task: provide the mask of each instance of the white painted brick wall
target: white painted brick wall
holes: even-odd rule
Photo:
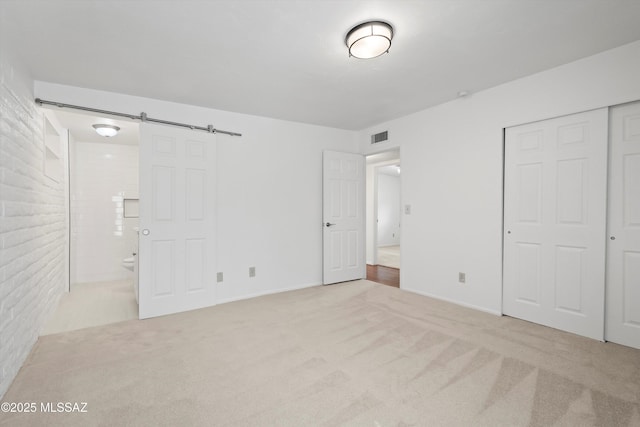
[[[65,241],[66,237],[64,183],[52,181],[43,174],[43,137],[44,131],[43,116],[33,101],[31,82],[5,58],[0,58],[0,398],[4,395],[35,343],[44,324],[55,309],[64,290],[65,264]]]

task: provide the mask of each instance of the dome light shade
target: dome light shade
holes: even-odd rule
[[[378,57],[384,53],[388,53],[393,35],[393,29],[390,24],[380,21],[371,21],[357,25],[349,31],[345,39],[345,42],[349,50],[349,55],[361,59],[368,59]]]
[[[106,137],[112,137],[116,135],[120,129],[118,126],[111,125],[107,124],[94,124],[92,126],[99,135]]]

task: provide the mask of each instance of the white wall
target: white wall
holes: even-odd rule
[[[59,299],[65,288],[67,235],[66,228],[65,180],[63,174],[57,183],[44,175],[44,126],[43,115],[33,102],[32,81],[29,76],[10,55],[0,39],[0,293],[0,398],[5,393],[30,351],[45,323],[56,307]],[[66,141],[60,140],[60,151],[63,155],[61,161],[65,163]],[[66,139],[66,131],[54,122],[54,128]]]
[[[362,131],[360,136],[361,148],[364,153],[372,152],[368,135],[387,129],[394,138],[387,143],[376,144],[376,150],[401,146],[403,204],[412,204],[412,214],[403,216],[401,276],[402,288],[497,313],[501,311],[502,271],[502,226],[503,128],[519,124],[640,99],[640,41],[490,89]],[[466,284],[457,283],[458,272],[466,272]]]
[[[218,271],[224,272],[224,282],[217,285],[218,302],[223,302],[277,291],[320,284],[322,279],[322,151],[326,149],[348,152],[358,152],[357,134],[353,132],[228,112],[132,96],[40,82],[35,83],[35,94],[42,99],[136,114],[144,111],[151,117],[201,125],[213,124],[216,128],[243,133],[242,138],[217,135],[218,153]],[[256,266],[256,277],[249,279],[248,268]]]
[[[375,166],[371,164],[366,164],[366,192],[365,190],[366,205],[366,263],[370,265],[374,265],[378,263],[376,258],[377,252],[375,247],[377,238],[377,229],[375,216],[376,204],[376,187],[375,183],[376,177]]]
[[[133,280],[133,273],[122,266],[122,259],[132,256],[136,245],[137,233],[132,229],[138,225],[138,218],[123,218],[123,198],[138,199],[138,146],[107,143],[72,142],[70,146],[71,222],[71,284],[120,280]]]
[[[391,246],[400,244],[400,176],[392,176],[382,173],[378,173],[378,196],[377,198],[378,204],[377,208],[378,212],[378,246]]]

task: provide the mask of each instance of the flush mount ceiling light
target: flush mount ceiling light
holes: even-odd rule
[[[99,135],[106,137],[112,137],[116,135],[120,129],[118,126],[111,125],[107,124],[94,124],[92,126]]]
[[[390,24],[380,21],[370,21],[358,25],[352,28],[346,35],[345,42],[349,50],[349,55],[361,59],[368,59],[378,57],[384,53],[388,53],[393,35],[393,29]]]

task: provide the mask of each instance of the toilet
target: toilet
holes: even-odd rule
[[[137,254],[135,251],[132,256],[124,259],[123,258],[122,263],[123,267],[133,272],[134,274],[134,278],[133,283],[136,301],[139,304],[139,298],[138,275]]]
[[[123,259],[122,264],[125,268],[131,271],[134,271],[135,261],[135,256],[133,256]]]

